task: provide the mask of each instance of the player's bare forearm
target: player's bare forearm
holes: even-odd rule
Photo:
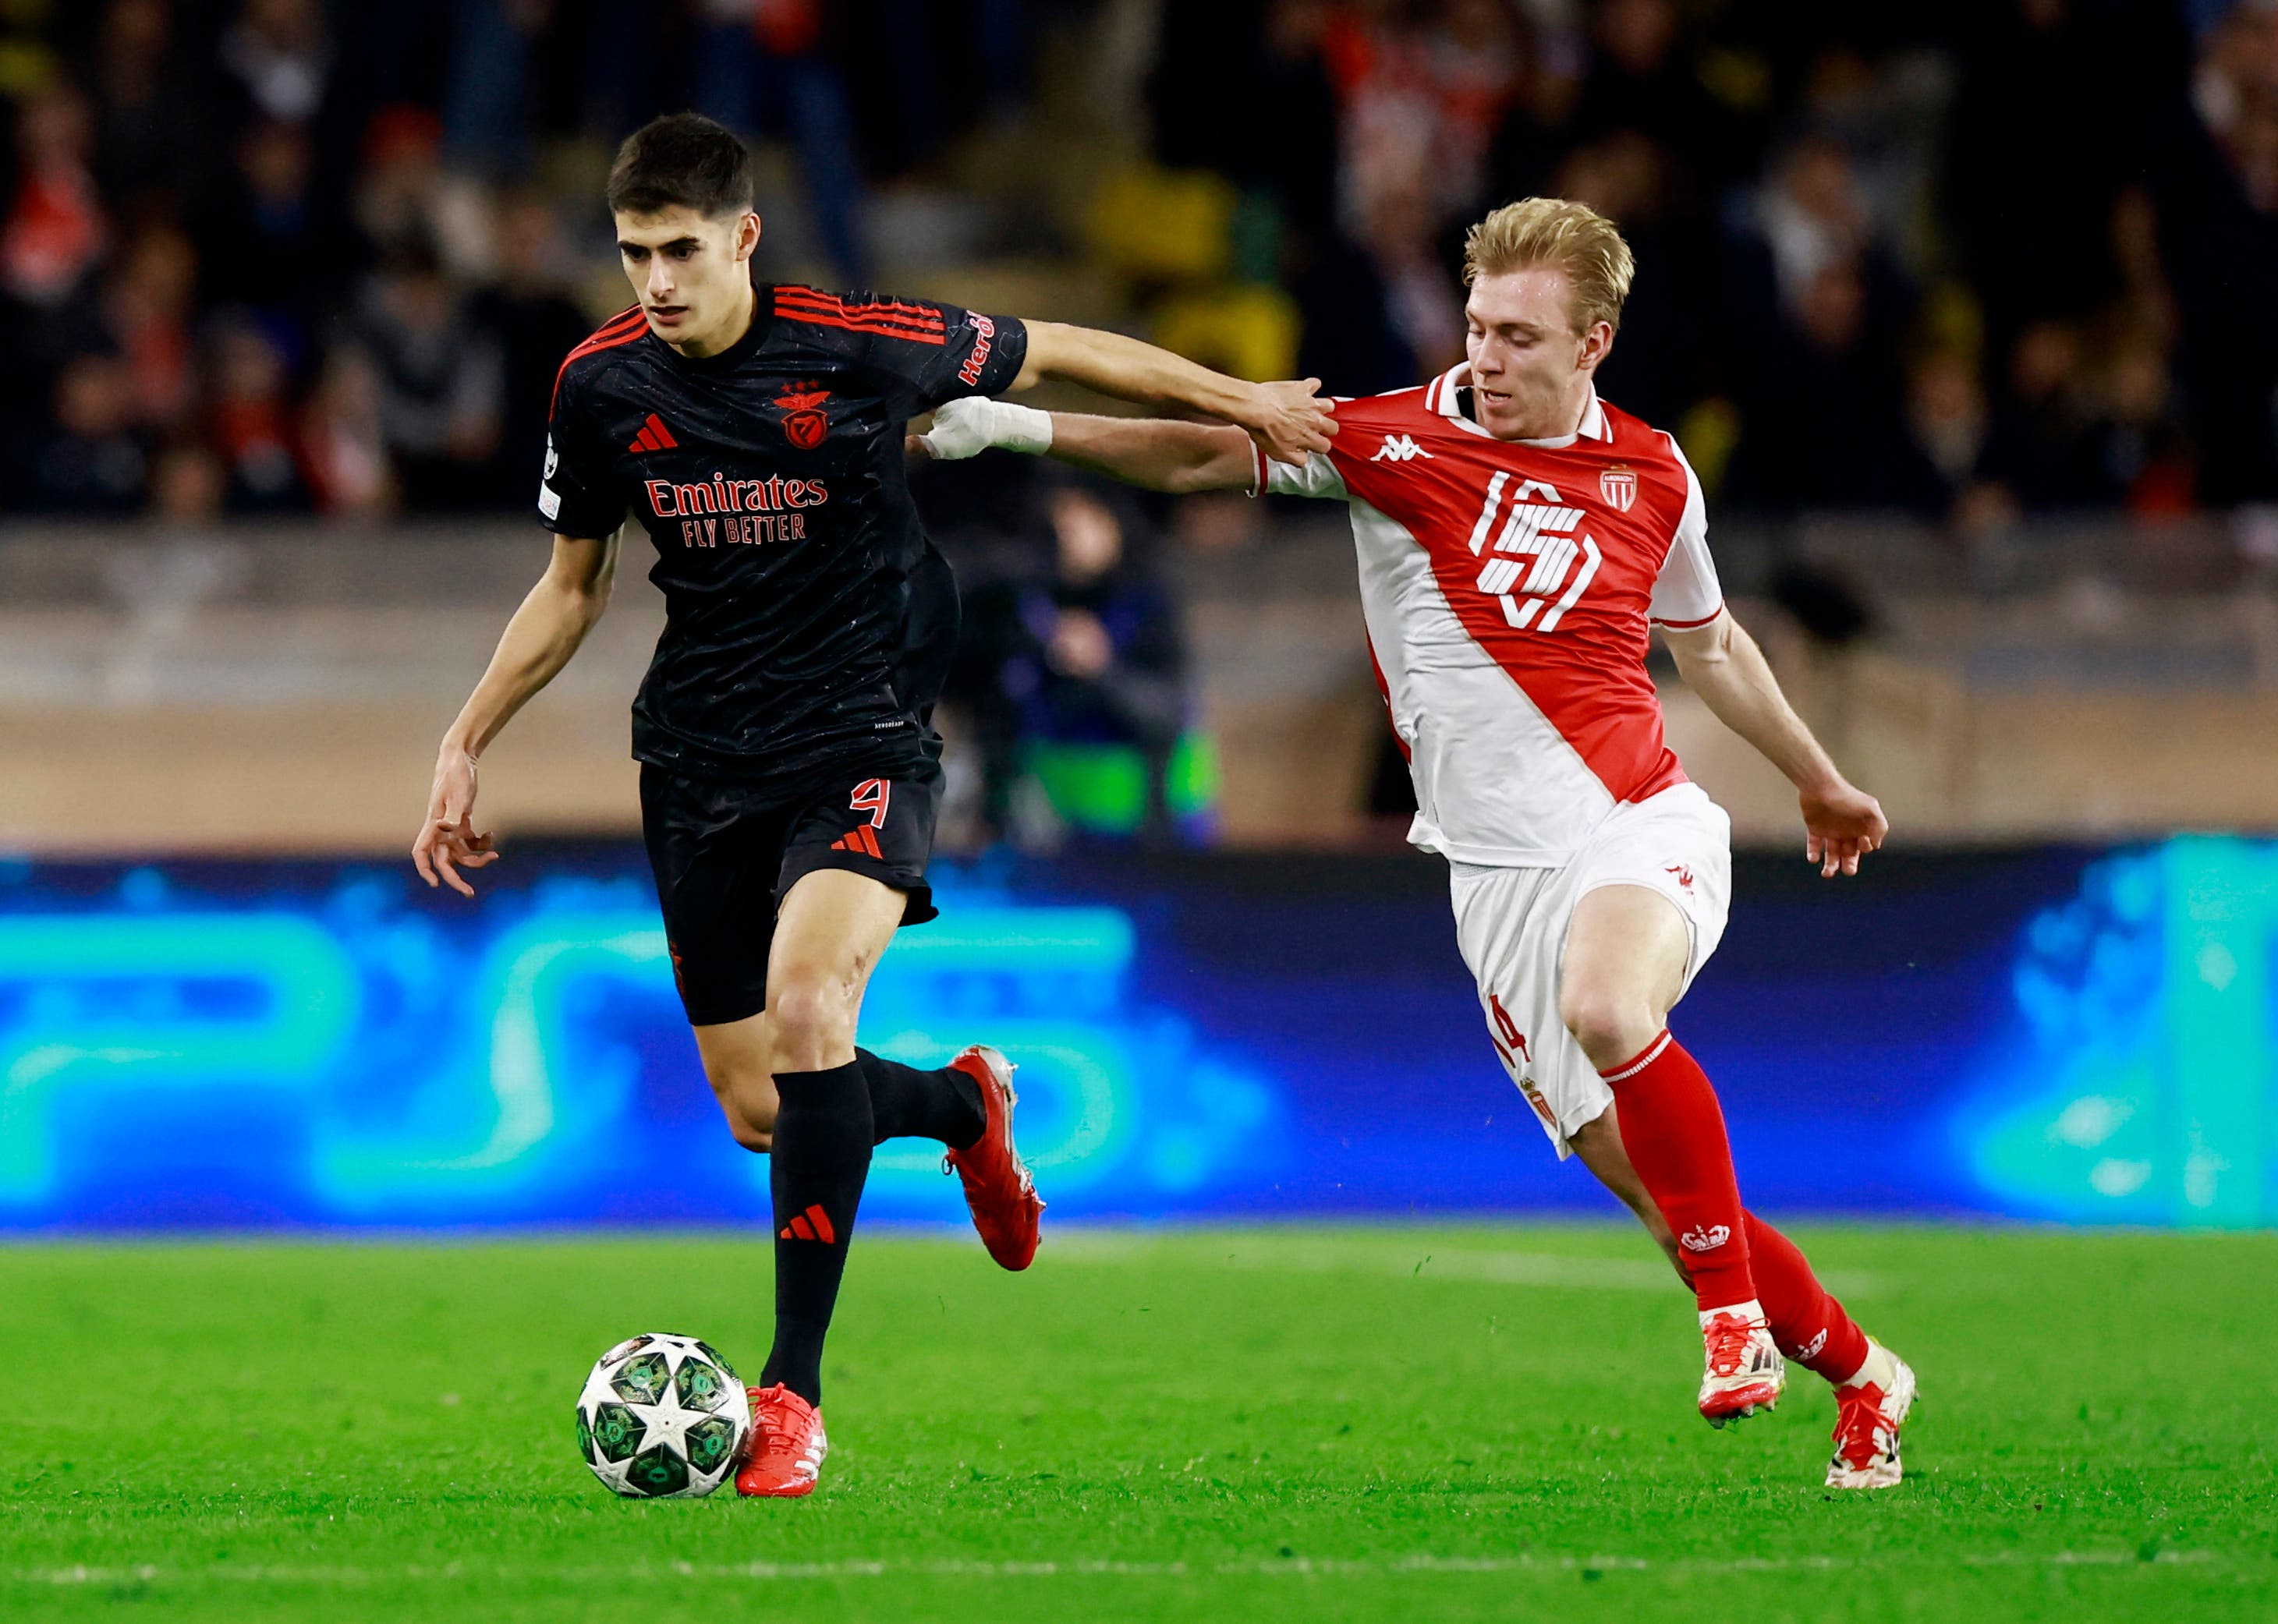
[[[557,538],[547,570],[511,617],[487,669],[440,744],[425,816],[410,852],[416,869],[431,887],[445,885],[470,898],[475,891],[462,870],[480,869],[498,858],[490,836],[473,828],[478,757],[516,713],[566,665],[606,607],[614,577],[615,541]]]
[[[1718,720],[1759,751],[1801,791],[1825,787],[1842,777],[1826,752],[1791,706],[1754,640],[1726,612],[1706,627],[1680,631],[1663,630],[1681,676]]]
[[[1130,419],[1053,412],[1050,456],[1151,490],[1180,494],[1212,490],[1249,490],[1256,477],[1256,454],[1249,436],[1238,429],[1163,419]]]
[[[1326,403],[1318,398],[1319,380],[1256,385],[1225,376],[1162,348],[1124,335],[1055,323],[1028,323],[1028,356],[1012,387],[1016,393],[1046,378],[1070,382],[1146,407],[1181,407],[1242,428],[1279,461],[1299,461],[1307,452],[1326,452],[1335,425]]]
[[[1807,855],[1827,875],[1856,873],[1860,857],[1878,849],[1889,833],[1887,821],[1876,798],[1849,783],[1787,700],[1755,641],[1726,612],[1705,628],[1663,631],[1682,677],[1718,719],[1757,750],[1795,785],[1807,832]]]
[[[565,667],[604,612],[614,583],[616,541],[557,538],[549,566],[509,620],[485,673],[444,739],[443,749],[478,756],[513,716]]]

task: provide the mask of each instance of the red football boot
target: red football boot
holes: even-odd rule
[[[983,1044],[965,1048],[949,1064],[975,1080],[983,1101],[986,1125],[981,1137],[964,1150],[952,1150],[944,1156],[944,1170],[954,1170],[960,1178],[974,1224],[991,1257],[1005,1269],[1018,1271],[1029,1266],[1039,1243],[1039,1222],[1044,1204],[1036,1193],[1031,1175],[1014,1147],[1011,1115],[1017,1098],[1011,1085],[1012,1066],[999,1051]]]
[[[753,1422],[744,1462],[736,1476],[736,1492],[744,1497],[794,1498],[808,1495],[816,1485],[828,1444],[820,1411],[782,1384],[763,1388],[746,1388]]]

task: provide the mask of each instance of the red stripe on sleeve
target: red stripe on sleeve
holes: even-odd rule
[[[561,384],[570,364],[585,355],[634,340],[648,330],[646,320],[637,305],[611,319],[569,353],[558,371],[549,405],[549,416],[556,404]]]

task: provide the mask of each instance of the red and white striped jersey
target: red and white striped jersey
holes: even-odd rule
[[[1458,401],[1468,369],[1460,366],[1426,386],[1336,403],[1334,448],[1299,467],[1261,461],[1259,479],[1272,492],[1340,499],[1349,504],[1368,636],[1394,728],[1409,759],[1419,807],[1410,842],[1457,861],[1502,866],[1561,866],[1613,809],[1686,780],[1664,738],[1663,715],[1646,664],[1650,623],[1685,629],[1711,622],[1723,609],[1699,483],[1671,437],[1591,396],[1579,435],[1552,441],[1499,441],[1463,413]]]

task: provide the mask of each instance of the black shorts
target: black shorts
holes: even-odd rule
[[[906,894],[906,926],[937,917],[926,874],[939,805],[941,776],[938,764],[923,761],[896,780],[852,775],[827,789],[791,800],[731,782],[684,776],[646,763],[640,782],[644,837],[657,886],[677,985],[691,1025],[706,1025],[742,1019],[764,1010],[769,952],[780,900],[801,877],[821,869],[843,869],[867,875]]]

